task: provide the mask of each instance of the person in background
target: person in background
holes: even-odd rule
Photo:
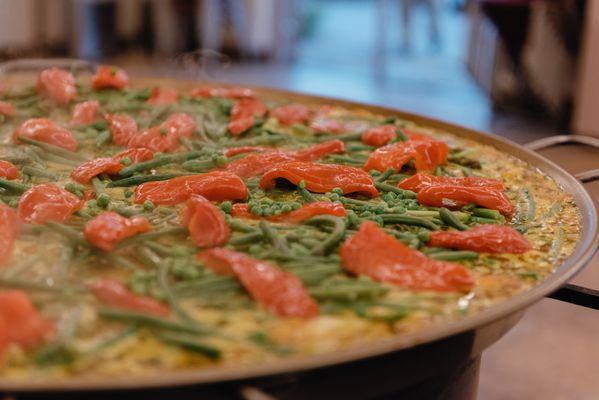
[[[411,22],[414,8],[421,3],[425,7],[428,13],[429,25],[429,34],[431,46],[436,50],[439,50],[441,45],[439,30],[439,16],[440,0],[401,0],[400,5],[402,21],[402,52],[408,53],[411,49]]]

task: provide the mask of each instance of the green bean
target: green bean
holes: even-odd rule
[[[29,280],[6,277],[0,277],[0,287],[13,288],[18,288],[26,290],[46,292],[60,292],[64,293],[75,292],[87,292],[86,288],[82,286],[66,285],[58,285],[50,284],[47,282],[40,282]]]
[[[343,134],[327,135],[322,135],[318,136],[315,138],[318,142],[322,142],[335,139],[343,141],[349,141],[360,140],[362,135],[362,132],[352,132]]]
[[[461,231],[467,230],[470,228],[463,223],[449,210],[445,208],[439,209],[439,214],[442,221],[449,226],[457,229]]]
[[[103,318],[124,322],[135,323],[144,326],[171,331],[176,331],[202,335],[211,333],[213,331],[205,327],[194,324],[175,322],[167,319],[148,314],[137,312],[117,309],[105,308],[100,308],[98,311],[98,315]]]
[[[219,359],[221,356],[221,351],[215,347],[199,341],[194,337],[189,335],[176,334],[172,333],[163,333],[156,335],[159,339],[168,344],[177,346],[202,354],[211,359]]]
[[[391,168],[389,168],[382,174],[373,179],[376,181],[374,182],[380,183],[384,183],[395,171]]]
[[[213,160],[197,160],[189,160],[182,163],[181,167],[187,171],[198,172],[204,172],[214,168],[215,164]]]
[[[399,128],[397,128],[396,131],[397,139],[402,142],[406,142],[410,139],[409,138],[404,132],[403,129]]]
[[[563,247],[564,237],[563,225],[564,224],[560,223],[557,228],[556,233],[550,247],[549,254],[551,258],[556,259],[559,255],[561,251],[562,245]]]
[[[126,177],[133,175],[134,173],[141,172],[162,166],[173,163],[178,163],[200,157],[206,154],[202,151],[190,151],[190,152],[158,156],[151,160],[133,164],[124,168],[119,172],[119,176]]]
[[[7,180],[0,178],[0,188],[6,189],[8,191],[14,193],[21,194],[28,190],[29,186],[19,183]]]
[[[255,230],[251,232],[231,238],[228,243],[229,245],[238,246],[242,245],[251,244],[262,241],[264,237],[264,232]]]
[[[385,223],[400,224],[419,226],[426,228],[430,230],[438,230],[441,228],[436,224],[429,220],[422,218],[398,214],[381,214],[377,216],[382,218]]]
[[[306,181],[302,180],[298,183],[297,189],[300,195],[306,204],[307,203],[311,203],[317,201],[313,194],[308,191],[305,186],[305,182]]]
[[[536,213],[536,204],[535,200],[533,196],[528,188],[524,188],[523,191],[526,200],[527,208],[526,219],[527,221],[531,221],[535,219]]]
[[[115,265],[134,271],[138,269],[139,267],[138,265],[124,257],[113,252],[111,252],[103,255],[108,261]]]
[[[437,260],[448,261],[467,260],[474,259],[478,258],[478,254],[476,252],[468,251],[440,251],[429,254],[429,257]]]
[[[290,249],[287,242],[285,238],[277,233],[270,225],[266,220],[259,220],[259,227],[263,234],[272,244],[275,250],[279,252],[284,255],[290,255]]]
[[[81,313],[81,308],[77,308],[68,315],[67,316],[68,319],[65,324],[66,326],[59,330],[58,338],[56,342],[50,344],[36,354],[34,361],[40,365],[46,365],[67,364],[73,361],[75,356],[72,345],[79,324]]]
[[[238,219],[232,218],[229,223],[230,227],[234,230],[244,232],[255,232],[256,228],[249,225],[242,221]]]
[[[471,217],[470,221],[479,224],[500,224],[503,222],[502,221],[495,219],[486,218],[473,216],[474,217]]]
[[[402,197],[407,199],[410,198],[416,198],[416,193],[412,191],[408,190],[401,189],[401,188],[380,182],[375,182],[375,186],[378,190],[392,192],[402,196]]]
[[[104,147],[106,145],[112,140],[112,135],[110,131],[106,130],[105,130],[101,132],[100,132],[95,141],[95,147],[98,148]]]
[[[81,161],[73,160],[53,154],[45,152],[44,152],[40,149],[36,149],[39,151],[37,153],[35,150],[31,152],[37,154],[42,158],[42,159],[59,164],[69,166],[77,166],[81,164]]]
[[[118,343],[136,333],[139,328],[138,323],[131,323],[121,331],[113,336],[97,344],[91,348],[79,354],[82,356],[91,356],[95,355],[108,348]]]
[[[191,282],[185,282],[174,285],[173,292],[177,297],[192,297],[205,295],[226,290],[240,290],[242,287],[239,282],[232,278],[227,276],[209,275]]]
[[[312,225],[328,224],[333,226],[333,229],[329,236],[311,250],[311,255],[322,256],[329,254],[345,237],[346,227],[346,222],[341,218],[328,215],[323,215],[314,217],[306,221],[305,224]]]
[[[25,166],[22,168],[22,172],[27,175],[40,177],[52,179],[58,179],[58,175],[55,174],[47,170],[42,169],[30,166]]]
[[[380,285],[364,285],[357,282],[350,282],[352,283],[325,287],[315,287],[309,289],[309,293],[318,300],[341,300],[354,301],[360,298],[376,298],[388,292],[388,289]]]
[[[138,185],[142,183],[153,181],[162,181],[171,179],[176,177],[183,176],[188,176],[193,174],[187,173],[162,173],[164,174],[144,175],[133,176],[126,178],[109,182],[107,187],[126,187]]]
[[[36,146],[50,153],[69,159],[81,161],[88,161],[85,157],[78,153],[67,150],[61,147],[50,144],[44,142],[38,141],[21,136],[17,138],[24,143]]]
[[[54,221],[48,221],[44,224],[51,229],[61,234],[67,238],[73,245],[78,245],[87,244],[84,238],[82,233],[73,228],[61,223]]]
[[[126,239],[119,243],[118,248],[123,248],[129,246],[146,241],[150,240],[154,240],[163,236],[176,235],[187,234],[187,229],[183,227],[173,227],[158,231],[154,231],[140,234],[134,236]]]
[[[496,210],[494,210],[483,208],[474,208],[471,213],[475,216],[484,218],[493,219],[503,222],[505,221],[505,217],[500,213]]]

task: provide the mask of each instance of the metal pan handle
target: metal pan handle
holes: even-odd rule
[[[16,59],[0,63],[0,76],[20,72],[40,71],[48,68],[55,67],[69,69],[75,69],[79,71],[85,71],[94,72],[97,66],[95,63],[81,59],[63,58],[24,58],[22,59]]]
[[[550,298],[593,309],[599,310],[599,291],[592,289],[572,284],[565,284],[560,288],[547,296]],[[538,151],[546,148],[564,144],[583,144],[594,148],[599,149],[599,139],[593,137],[578,135],[558,135],[537,140],[529,143],[524,146],[528,149],[534,151]],[[599,180],[599,169],[595,169],[575,174],[574,177],[583,183]]]

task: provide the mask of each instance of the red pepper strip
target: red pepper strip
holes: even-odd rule
[[[80,165],[73,170],[70,175],[72,179],[79,183],[86,184],[93,178],[103,173],[111,175],[117,174],[125,166],[120,162],[125,158],[129,158],[133,164],[135,163],[149,160],[153,158],[153,154],[149,149],[141,148],[132,148],[124,151],[112,157],[105,157],[91,160]]]
[[[375,280],[405,287],[409,289],[443,291],[468,290],[474,282],[468,269],[458,264],[433,260],[416,250],[412,249],[386,233],[372,221],[364,221],[357,233],[348,239],[341,245],[340,252],[342,267],[354,274],[368,276]]]
[[[4,115],[10,117],[12,117],[16,115],[16,110],[14,105],[8,102],[2,101],[0,101],[0,115]]]
[[[58,125],[54,121],[43,118],[35,118],[33,119],[29,119],[22,123],[13,133],[13,142],[18,143],[18,137],[23,137],[54,145],[73,152],[77,151],[78,145],[77,141],[70,131]]]
[[[13,180],[19,177],[19,172],[16,166],[13,164],[7,161],[0,160],[0,178],[4,178],[9,180]]]
[[[170,308],[154,299],[149,297],[137,295],[128,290],[123,284],[117,281],[108,279],[104,279],[89,285],[90,290],[101,303],[114,307],[125,309],[161,316],[168,316],[170,313]]]
[[[430,233],[430,238],[428,245],[436,247],[442,247],[479,252],[496,253],[506,253],[519,254],[524,253],[532,249],[530,242],[521,234],[511,227],[502,225],[487,224],[474,227],[465,231],[436,231]]]
[[[62,222],[69,217],[83,206],[84,202],[72,193],[51,184],[40,184],[34,186],[25,192],[21,197],[19,201],[17,211],[20,218],[26,222],[37,224],[42,224],[48,221],[53,221]]]
[[[221,210],[205,198],[199,195],[192,195],[187,202],[183,215],[182,222],[184,226],[187,226],[191,237],[196,245],[200,247],[211,247],[224,245],[229,241],[230,235],[230,229]]]
[[[148,104],[157,105],[167,105],[175,103],[178,101],[179,95],[177,91],[171,88],[167,88],[153,87],[150,98],[147,101]]]
[[[84,101],[86,102],[77,103],[74,107],[72,111],[70,123],[72,125],[86,125],[95,122],[96,114],[100,106],[97,100]]]
[[[97,247],[107,252],[113,251],[117,244],[123,240],[139,233],[150,231],[152,227],[149,221],[144,217],[134,217],[130,219],[111,211],[105,211],[100,214],[86,223],[84,230],[84,236],[87,241]]]
[[[312,113],[310,109],[306,106],[302,104],[293,103],[289,104],[282,105],[273,109],[269,112],[269,116],[274,118],[278,120],[281,124],[285,125],[289,125],[306,123],[310,118]]]
[[[216,273],[236,276],[254,299],[266,310],[279,316],[286,317],[310,318],[318,316],[319,312],[317,303],[308,293],[299,278],[273,265],[254,258],[246,254],[223,248],[215,248],[198,253],[198,258]]]
[[[10,259],[13,249],[15,240],[19,233],[21,225],[21,222],[16,212],[10,207],[0,203],[0,265],[5,264]]]
[[[272,168],[265,173],[260,181],[260,186],[264,189],[274,188],[276,180],[281,178],[287,180],[297,186],[304,179],[307,190],[318,193],[326,193],[336,188],[340,188],[344,194],[351,193],[360,193],[374,197],[378,196],[378,192],[374,185],[374,182],[371,176],[363,170],[349,166],[333,164],[320,164],[309,162],[298,161],[280,164]]]
[[[345,151],[345,145],[341,140],[335,139],[316,144],[306,149],[299,150],[294,153],[293,154],[296,160],[301,161],[314,161],[323,157],[329,154],[341,153]]]
[[[338,140],[330,140],[296,152],[288,152],[280,150],[268,150],[263,152],[250,154],[243,158],[231,161],[226,167],[226,170],[244,178],[248,178],[260,175],[275,166],[290,161],[311,161],[323,157],[328,154],[342,152],[344,151],[345,147],[344,143]]]
[[[434,170],[436,166],[445,162],[448,154],[448,147],[444,142],[431,140],[411,140],[407,142],[399,142],[387,145],[378,149],[371,153],[363,168],[367,171],[376,170],[383,172],[391,168],[398,171],[409,161],[413,159],[417,170]]]
[[[243,88],[230,88],[208,87],[200,87],[195,89],[191,93],[191,97],[204,97],[202,98],[220,97],[238,99],[245,98],[249,98],[256,97],[254,93],[251,89]]]
[[[57,68],[51,68],[42,71],[39,76],[36,87],[37,93],[52,100],[58,104],[63,105],[67,104],[77,96],[77,90],[75,84],[75,79],[73,75],[66,70]]]
[[[364,132],[361,137],[361,140],[364,144],[376,147],[380,147],[387,144],[397,137],[397,127],[394,125],[382,125],[377,127],[371,128]]]
[[[108,121],[110,130],[112,134],[112,142],[118,146],[127,146],[128,142],[138,133],[138,128],[135,119],[128,115],[106,114],[104,118]]]
[[[347,214],[345,209],[342,204],[324,201],[309,203],[296,210],[291,211],[287,213],[271,216],[264,218],[273,222],[279,222],[293,224],[297,224],[318,215],[331,215],[341,217],[345,217]],[[237,203],[233,205],[231,212],[231,216],[238,218],[255,219],[260,219],[260,217],[250,212],[247,204],[243,203]]]
[[[94,90],[109,89],[114,89],[121,90],[126,87],[129,83],[129,78],[125,71],[119,68],[112,66],[103,65],[99,66],[95,74],[92,78],[92,85]]]
[[[54,331],[54,325],[49,321],[43,318],[36,309],[26,293],[20,290],[8,290],[0,293],[0,357],[9,344],[15,344],[27,347],[32,347],[41,344],[47,336]]]
[[[348,127],[342,121],[326,118],[317,118],[310,123],[309,127],[317,134],[339,134],[344,133],[348,131]]]
[[[407,190],[418,192],[423,189],[432,186],[451,185],[469,187],[478,187],[499,190],[505,190],[504,186],[502,182],[496,179],[479,177],[453,177],[437,176],[418,173],[404,180],[398,184],[398,187]]]
[[[425,188],[420,191],[417,196],[417,200],[424,205],[437,207],[460,208],[471,203],[487,208],[496,210],[506,216],[511,216],[513,212],[513,208],[508,197],[502,191],[494,189],[477,187],[469,187],[450,185],[445,185],[441,186],[434,186]]]
[[[270,147],[254,146],[240,146],[242,147],[237,147],[229,148],[225,149],[223,153],[225,157],[232,157],[236,155],[241,154],[255,152],[271,151],[274,149]]]
[[[138,186],[135,191],[134,203],[141,204],[148,200],[158,205],[175,205],[184,202],[193,194],[201,195],[212,201],[243,200],[247,199],[247,189],[242,179],[236,175],[222,171],[213,171],[209,173],[178,177],[163,181],[156,181],[144,183]]]
[[[266,106],[259,99],[253,98],[243,98],[236,101],[231,111],[230,121],[228,125],[228,129],[233,136],[238,136],[253,126],[255,122],[255,117],[261,117],[265,115],[267,111]]]
[[[145,131],[133,136],[129,141],[127,146],[130,148],[147,148],[155,152],[173,152],[179,149],[181,145],[179,139],[182,137],[190,137],[194,132],[196,125],[195,119],[184,113],[174,113],[166,120],[159,125],[152,127]]]

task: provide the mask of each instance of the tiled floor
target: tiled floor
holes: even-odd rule
[[[551,125],[541,120],[494,114],[485,96],[473,83],[465,70],[463,45],[466,32],[466,22],[463,15],[447,10],[443,13],[442,24],[443,48],[438,53],[429,48],[424,32],[416,34],[412,54],[403,56],[399,51],[398,11],[389,12],[391,22],[387,42],[386,74],[381,75],[380,69],[374,68],[375,41],[374,27],[378,22],[373,3],[356,1],[346,2],[325,2],[320,9],[320,19],[313,37],[298,48],[297,60],[293,65],[249,64],[203,69],[195,65],[182,68],[175,62],[164,58],[154,59],[132,55],[114,60],[132,72],[138,74],[210,79],[269,86],[390,106],[432,116],[501,135],[521,143],[558,132]],[[599,313],[550,300],[543,300],[531,308],[518,326],[484,354],[479,393],[480,400],[529,399],[599,399],[599,382],[596,365],[599,354]],[[551,151],[549,155],[573,171],[599,167],[599,159],[594,152],[572,148]],[[597,257],[575,281],[599,289],[599,261]],[[422,29],[426,16],[420,11],[415,17],[414,30]],[[599,199],[599,182],[590,186],[594,197]]]

